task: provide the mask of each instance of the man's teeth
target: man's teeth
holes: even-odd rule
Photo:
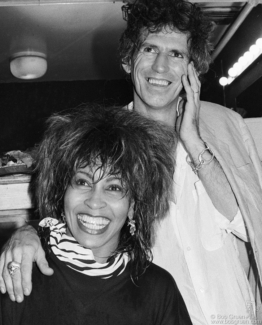
[[[110,221],[108,219],[101,217],[93,217],[86,215],[78,215],[78,218],[81,223],[86,227],[90,229],[101,229],[108,225]]]
[[[163,86],[167,86],[171,83],[165,80],[160,80],[148,78],[148,82],[151,84],[159,85]]]

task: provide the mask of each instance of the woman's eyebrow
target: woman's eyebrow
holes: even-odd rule
[[[79,170],[75,173],[78,174],[82,174],[91,179],[92,179],[93,175],[88,172],[83,171]]]
[[[121,180],[122,180],[120,176],[115,176],[113,175],[111,176],[107,178],[106,177],[106,182],[108,182],[112,181],[117,180],[121,182]]]

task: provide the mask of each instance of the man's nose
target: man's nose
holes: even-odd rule
[[[160,73],[165,73],[169,71],[169,64],[168,55],[167,55],[164,53],[158,53],[155,58],[154,62],[152,66],[152,68],[155,72]]]
[[[102,193],[101,192],[101,191],[94,189],[92,189],[88,194],[84,202],[90,209],[100,209],[105,207],[106,206],[106,202],[105,201]]]

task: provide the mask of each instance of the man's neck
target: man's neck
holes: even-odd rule
[[[148,106],[134,99],[134,110],[136,111],[147,118],[161,122],[164,124],[173,128],[175,127],[176,120],[177,116],[177,112],[176,107],[177,109],[177,102],[172,105],[173,106],[159,108],[151,107]]]

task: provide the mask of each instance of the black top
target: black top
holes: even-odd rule
[[[50,267],[54,268],[54,275],[45,277],[35,266],[33,272],[33,289],[31,295],[25,298],[22,303],[15,303],[10,300],[8,294],[0,295],[1,308],[0,313],[0,325],[59,325],[78,325],[82,324],[89,325],[160,325],[191,324],[190,319],[183,300],[177,287],[171,275],[163,269],[153,264],[145,272],[134,285],[129,274],[129,267],[119,276],[108,279],[102,279],[85,275],[69,268],[52,253],[47,257]]]

